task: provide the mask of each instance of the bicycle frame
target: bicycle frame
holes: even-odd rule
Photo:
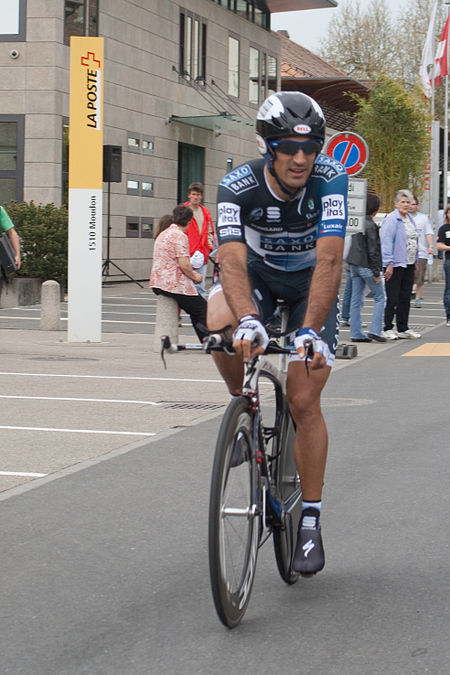
[[[286,373],[281,372],[272,362],[262,356],[256,356],[248,362],[246,366],[241,394],[251,400],[251,409],[255,418],[253,426],[253,446],[257,452],[256,461],[260,468],[261,503],[259,507],[262,525],[261,537],[259,546],[263,545],[271,535],[273,526],[284,527],[284,514],[294,508],[301,496],[295,494],[283,504],[273,495],[272,484],[273,480],[271,468],[271,463],[275,457],[269,457],[267,449],[268,443],[263,434],[262,418],[260,402],[259,378],[262,373],[270,376],[274,388],[278,385],[282,394],[286,394]],[[278,429],[277,445],[280,440],[281,429]],[[279,355],[285,358],[287,354],[283,353]],[[281,451],[277,446],[277,455]]]

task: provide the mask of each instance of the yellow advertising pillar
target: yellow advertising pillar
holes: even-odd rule
[[[103,38],[89,37],[71,37],[70,46],[70,112],[69,135],[69,242],[68,265],[68,342],[101,342],[102,247],[103,109]]]

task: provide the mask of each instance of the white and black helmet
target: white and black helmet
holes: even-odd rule
[[[259,151],[264,156],[273,154],[267,142],[271,140],[275,140],[290,136],[306,136],[316,139],[322,147],[325,136],[325,117],[318,103],[306,94],[299,92],[278,92],[268,97],[261,106],[257,114],[256,125],[257,142]]]

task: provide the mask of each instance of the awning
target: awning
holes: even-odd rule
[[[232,129],[234,125],[239,124],[243,126],[254,126],[254,120],[247,118],[240,117],[234,114],[228,113],[218,113],[220,114],[189,116],[185,116],[171,115],[168,122],[172,122],[194,126],[211,131],[220,131],[223,129]]]
[[[338,7],[338,3],[334,0],[265,0],[265,3],[270,11],[273,13],[289,11],[309,10],[313,9]]]

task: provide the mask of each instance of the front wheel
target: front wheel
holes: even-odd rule
[[[285,409],[279,442],[279,455],[274,471],[276,494],[279,500],[280,512],[279,524],[274,526],[273,531],[274,548],[277,566],[281,577],[287,584],[294,584],[298,579],[298,574],[292,571],[291,564],[296,543],[297,531],[301,514],[302,502],[302,496],[299,477],[297,472],[294,453],[295,429],[288,407],[287,401],[284,399]]]
[[[245,612],[249,601],[255,573],[259,539],[260,525],[259,491],[257,477],[257,469],[253,444],[253,417],[248,399],[241,397],[233,400],[229,405],[224,415],[217,439],[211,483],[209,518],[209,558],[212,593],[217,613],[221,621],[229,628],[236,626],[241,620]]]

